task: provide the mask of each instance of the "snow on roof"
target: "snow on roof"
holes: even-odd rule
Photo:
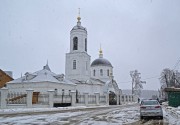
[[[48,65],[47,65],[43,67],[43,69],[33,73],[30,73],[28,72],[24,74],[26,75],[22,77],[9,82],[7,83],[29,83],[44,82],[50,82],[57,83],[66,84],[77,85],[75,84],[70,81],[65,79],[63,74],[59,75],[56,74],[52,72],[51,71]]]
[[[76,84],[86,84],[93,85],[91,84],[96,85],[104,85],[104,82],[98,79],[91,78],[85,81],[80,81],[75,79],[71,79],[70,81]]]

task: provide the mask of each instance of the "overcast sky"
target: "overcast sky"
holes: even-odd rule
[[[156,90],[160,87],[159,78],[161,71],[165,68],[169,68],[173,69],[175,65],[180,58],[180,0],[0,0],[0,69],[5,70],[13,71],[14,78],[18,78],[23,74],[27,72],[34,72],[42,69],[48,60],[51,70],[58,74],[65,73],[65,53],[68,53],[70,49],[70,30],[76,25],[78,12],[78,8],[81,8],[81,24],[88,29],[88,53],[91,57],[91,62],[98,57],[98,53],[100,45],[101,44],[103,50],[104,58],[108,59],[112,64],[114,68],[114,77],[121,89],[131,89],[131,82],[130,71],[137,69],[141,74],[141,78],[147,82],[144,86],[144,89],[152,89]],[[175,68],[179,70],[180,66]]]

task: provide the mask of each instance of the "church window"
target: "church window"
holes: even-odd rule
[[[73,69],[76,69],[76,60],[73,60]]]
[[[100,69],[100,76],[103,76],[103,69]]]
[[[85,38],[85,50],[87,53],[87,38]]]
[[[79,38],[75,37],[73,39],[73,50],[78,50],[78,39]]]
[[[109,68],[107,71],[107,76],[109,76]]]
[[[97,75],[96,74],[96,71],[94,69],[93,71],[93,76]]]
[[[88,64],[87,66],[87,60],[86,62],[86,70],[88,70],[88,66],[87,68]]]

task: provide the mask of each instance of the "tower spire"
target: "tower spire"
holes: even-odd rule
[[[101,48],[101,44],[100,44],[99,57],[99,58],[103,58],[103,52]]]
[[[78,8],[78,18],[77,16],[78,23],[79,23],[81,19],[80,14],[80,8]]]

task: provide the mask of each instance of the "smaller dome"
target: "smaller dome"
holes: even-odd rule
[[[91,66],[108,66],[112,67],[111,63],[106,59],[102,58],[99,58],[95,60],[91,63]]]
[[[78,29],[85,30],[87,32],[86,28],[84,28],[84,27],[80,25],[77,25],[73,27],[72,30],[77,30]]]

